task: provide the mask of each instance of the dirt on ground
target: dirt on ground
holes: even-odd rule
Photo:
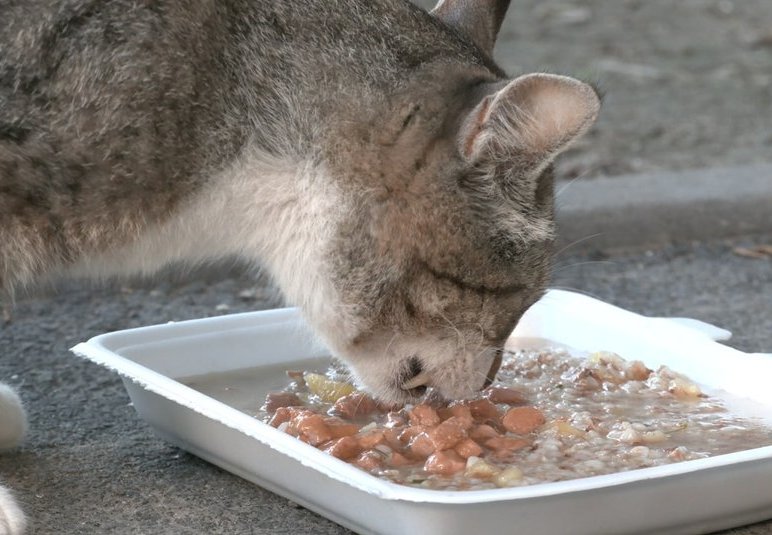
[[[220,269],[211,280],[188,273],[180,275],[187,284],[161,277],[154,282],[124,282],[102,289],[64,288],[48,298],[40,288],[34,297],[20,296],[6,324],[0,312],[0,377],[18,389],[29,408],[31,429],[23,448],[0,457],[0,474],[24,504],[36,534],[189,533],[348,535],[349,531],[261,488],[229,474],[158,439],[136,415],[116,374],[73,357],[67,348],[94,335],[125,328],[278,306],[277,294],[262,281],[230,276]],[[496,53],[497,61],[511,74],[544,71],[573,75],[596,83],[605,93],[604,111],[592,132],[558,162],[559,176],[567,178],[772,162],[772,0],[570,0],[513,0]],[[732,345],[748,352],[772,349],[772,323],[769,312],[771,282],[768,257],[760,253],[772,240],[771,235],[717,243],[680,245],[627,254],[577,254],[571,248],[558,255],[553,286],[585,292],[643,314],[697,317],[737,332]],[[772,535],[772,521],[724,533],[740,535]],[[427,8],[435,2],[416,0]]]
[[[604,176],[663,170],[741,165],[772,161],[772,2],[768,0],[579,0],[567,1],[513,0],[501,31],[495,55],[499,64],[510,74],[541,71],[570,75],[595,83],[605,95],[603,110],[594,130],[560,159],[557,167],[560,178]],[[416,0],[424,8],[435,5],[432,0]]]

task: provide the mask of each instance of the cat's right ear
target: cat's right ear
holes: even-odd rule
[[[485,159],[503,160],[515,159],[521,164],[537,166],[545,165],[589,129],[596,119],[600,108],[600,98],[592,87],[578,80],[569,77],[540,73],[521,76],[485,96],[463,121],[458,138],[458,150],[470,164]]]

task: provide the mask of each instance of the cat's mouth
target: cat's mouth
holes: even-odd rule
[[[431,376],[424,368],[417,356],[413,356],[408,359],[408,365],[405,375],[400,382],[400,388],[413,397],[419,397],[425,394],[431,382]]]
[[[431,374],[425,369],[418,357],[413,356],[408,359],[408,363],[404,375],[399,382],[400,388],[412,397],[417,398],[423,396],[429,387],[433,386]],[[501,365],[503,356],[503,350],[499,349],[495,351],[493,361],[482,385],[479,390],[489,387],[495,379]]]

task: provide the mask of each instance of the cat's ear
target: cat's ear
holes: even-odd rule
[[[463,121],[458,138],[459,150],[465,159],[472,162],[485,158],[492,158],[498,161],[509,158],[516,158],[520,163],[538,166],[548,163],[575,140],[589,129],[596,119],[600,108],[600,98],[592,87],[575,79],[563,76],[546,74],[530,74],[519,77],[482,99]]]
[[[452,27],[469,38],[491,58],[497,36],[511,0],[440,0],[431,13],[447,25]]]

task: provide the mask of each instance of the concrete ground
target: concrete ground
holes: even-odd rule
[[[772,351],[772,259],[747,257],[754,245],[772,244],[772,171],[772,125],[771,121],[772,13],[767,0],[692,0],[676,3],[665,0],[602,2],[595,0],[517,0],[505,22],[495,56],[512,74],[544,69],[597,81],[607,94],[597,127],[557,163],[560,178],[589,177],[565,189],[559,201],[562,237],[568,247],[558,257],[554,285],[578,290],[644,314],[694,316],[734,331],[733,345],[745,351]],[[18,298],[10,323],[0,323],[0,377],[18,388],[29,410],[31,430],[21,450],[0,456],[0,475],[17,493],[31,519],[32,534],[343,534],[349,531],[163,442],[137,417],[117,376],[71,355],[67,348],[96,334],[131,327],[277,306],[275,294],[252,279],[232,274],[208,277],[185,277],[178,281],[91,287],[75,286]],[[772,521],[727,532],[737,535],[772,535]],[[753,164],[762,166],[716,171],[716,167]],[[697,168],[711,171],[669,172]],[[434,0],[415,0],[428,7]]]
[[[91,288],[75,286],[19,299],[13,310],[13,319],[0,330],[0,375],[18,388],[29,410],[31,429],[23,448],[0,457],[0,475],[16,491],[32,520],[31,533],[40,534],[252,534],[345,534],[348,530],[161,441],[136,415],[117,376],[71,355],[67,348],[94,335],[118,329],[270,307],[278,304],[274,291],[246,276],[210,274],[182,281]],[[617,242],[605,246],[602,235],[576,243],[558,255],[553,286],[582,291],[634,311],[657,316],[691,316],[732,330],[735,334],[732,345],[745,351],[772,351],[772,256],[747,256],[754,246],[772,244],[772,226],[753,234],[712,239],[710,218],[703,219],[704,237],[700,240],[670,232],[667,242],[637,250],[629,242],[621,251]],[[565,207],[559,214],[564,226],[583,219],[592,224],[592,215]],[[772,534],[772,521],[732,531],[737,535]],[[690,212],[687,204],[675,208],[685,220],[701,217],[698,202]],[[587,191],[565,192],[568,206]],[[633,220],[637,212],[620,201],[619,205]],[[639,220],[641,241],[647,242],[646,226]]]

